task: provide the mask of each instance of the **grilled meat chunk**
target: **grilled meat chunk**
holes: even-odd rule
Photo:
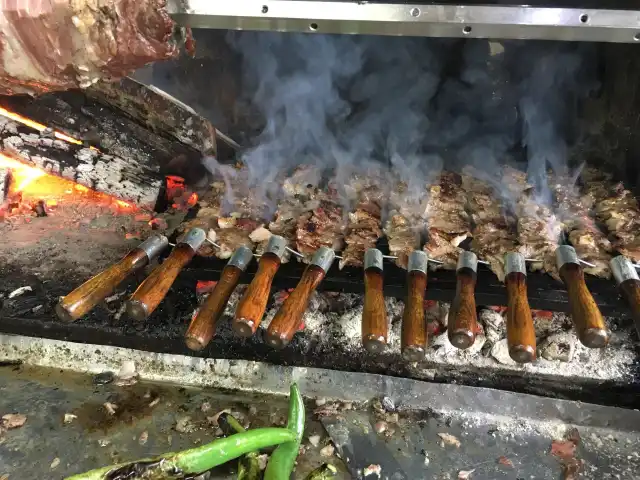
[[[382,214],[383,190],[376,181],[367,183],[358,181],[354,192],[358,202],[349,214],[345,238],[345,247],[338,267],[351,266],[362,267],[366,250],[375,247],[377,241],[382,235],[382,229],[381,218]]]
[[[502,182],[509,192],[514,208],[517,219],[517,238],[518,242],[517,251],[527,258],[539,259],[540,262],[529,262],[529,267],[532,271],[543,270],[560,281],[556,265],[555,254],[563,229],[563,225],[549,206],[544,205],[535,195],[533,186],[528,183],[526,172],[507,166],[503,168],[502,177]]]
[[[586,168],[582,174],[585,185],[584,190],[592,202],[596,218],[605,225],[611,236],[613,248],[636,262],[640,262],[640,237],[637,233],[640,229],[640,209],[633,193],[624,188],[623,184],[614,182],[611,175],[593,168]]]
[[[462,186],[462,178],[458,174],[451,172],[443,172],[440,177],[438,183],[430,188],[430,193],[428,203],[428,240],[424,247],[424,251],[428,254],[430,259],[434,259],[444,263],[432,265],[436,268],[456,269],[457,259],[461,250],[459,246],[464,240],[470,236],[470,218],[465,209],[467,196]]]
[[[604,278],[610,278],[611,274],[609,263],[613,249],[611,243],[604,233],[599,229],[590,213],[593,203],[591,197],[581,195],[579,189],[575,186],[575,182],[567,176],[552,176],[550,183],[557,208],[558,215],[564,226],[565,232],[571,245],[575,248],[578,257],[596,266],[584,266],[584,271],[588,274]]]
[[[476,253],[479,259],[486,261],[491,269],[502,282],[505,277],[505,254],[516,250],[516,219],[507,213],[499,196],[493,187],[486,180],[486,175],[471,167],[467,167],[463,170],[462,179],[462,184],[467,196],[467,208],[473,220],[471,250]],[[498,179],[492,180],[497,183]]]

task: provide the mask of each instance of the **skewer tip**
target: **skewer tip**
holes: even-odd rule
[[[424,359],[425,355],[425,350],[423,347],[416,345],[411,345],[404,348],[402,352],[402,355],[405,360],[409,362],[418,362]]]
[[[130,300],[127,304],[126,308],[126,312],[129,317],[136,321],[143,322],[148,316],[147,307],[141,302],[136,300]]]
[[[206,345],[206,344],[196,337],[194,336],[187,335],[186,337],[185,335],[185,343],[188,348],[193,351],[200,351],[204,349]]]
[[[530,345],[513,345],[509,350],[509,354],[512,359],[516,362],[521,364],[528,363],[532,363],[536,358],[536,354],[535,349]]]
[[[581,343],[589,348],[603,348],[609,343],[610,337],[610,332],[608,329],[598,328],[593,328],[586,330],[581,339]]]
[[[472,346],[475,341],[475,334],[471,331],[467,329],[461,329],[457,330],[449,331],[449,339],[450,343],[459,349],[466,349]]]
[[[289,342],[284,336],[277,333],[270,333],[267,331],[264,336],[264,341],[270,346],[275,349],[281,350],[287,346]]]
[[[250,337],[253,335],[255,328],[255,322],[249,319],[240,317],[236,319],[232,324],[233,329],[236,334],[242,337]]]
[[[363,338],[363,345],[366,351],[372,354],[378,354],[383,352],[386,346],[386,342],[384,336],[379,336],[371,334]]]
[[[59,319],[65,322],[72,322],[75,320],[67,310],[63,307],[61,303],[57,303],[55,307],[55,311]],[[61,297],[60,302],[64,301]]]

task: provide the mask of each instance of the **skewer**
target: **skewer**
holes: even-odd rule
[[[286,241],[282,236],[272,235],[263,254],[260,259],[258,269],[255,275],[237,306],[232,327],[236,334],[245,337],[253,335],[260,324],[265,312],[273,279],[281,264],[282,258],[286,251]]]
[[[466,349],[473,345],[478,327],[476,305],[474,292],[476,283],[478,258],[474,253],[469,251],[462,251],[458,258],[456,275],[457,279],[456,291],[449,315],[448,332],[448,337],[451,344],[461,349]]]
[[[372,248],[365,251],[364,264],[364,281],[365,289],[364,304],[362,318],[362,340],[364,348],[370,353],[376,354],[381,352],[385,349],[388,339],[388,324],[383,292],[383,256],[380,250]]]
[[[613,275],[618,285],[629,305],[631,309],[635,328],[640,337],[640,278],[636,270],[636,266],[625,256],[620,255],[611,259],[610,264]]]
[[[265,342],[274,348],[282,349],[289,343],[298,330],[311,295],[323,279],[334,261],[335,253],[330,247],[320,247],[314,254],[310,263],[306,268],[297,286],[285,301],[271,322],[265,336]]]
[[[162,235],[153,235],[132,250],[121,260],[107,269],[91,278],[64,297],[61,297],[55,308],[58,317],[63,321],[71,322],[86,314],[115,290],[118,285],[134,272],[145,266],[168,246],[168,238]]]
[[[610,333],[606,327],[603,317],[585,283],[583,270],[574,248],[568,245],[561,245],[556,250],[556,259],[559,272],[568,292],[570,309],[574,326],[578,337],[583,345],[592,348],[602,348],[606,346],[610,337]]]
[[[427,334],[424,307],[424,299],[426,291],[427,281],[427,277],[428,257],[426,253],[415,249],[409,256],[407,269],[408,275],[408,292],[402,320],[401,333],[402,356],[409,362],[416,362],[424,359],[427,340]]]
[[[193,318],[185,335],[185,343],[189,349],[197,351],[204,349],[209,343],[214,335],[217,322],[224,311],[231,294],[237,285],[241,276],[253,258],[253,252],[246,246],[241,246],[236,249],[221,273],[220,279],[201,307]]]
[[[199,228],[192,228],[185,236],[182,241],[178,243],[171,253],[162,264],[155,268],[136,290],[127,303],[126,310],[128,315],[136,321],[143,321],[150,316],[164,298],[181,270],[190,262],[206,238],[206,232]]]
[[[536,357],[536,339],[532,315],[527,296],[526,275],[527,277],[525,260],[521,254],[514,252],[510,252],[505,255],[505,281],[508,299],[506,325],[509,354],[512,359],[519,363],[529,363],[534,361]]]

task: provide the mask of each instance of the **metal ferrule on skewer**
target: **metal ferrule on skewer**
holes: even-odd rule
[[[457,265],[457,272],[465,268],[468,268],[477,273],[478,258],[477,258],[476,254],[470,251],[464,251],[461,252],[458,258]]]
[[[233,266],[237,268],[242,271],[245,271],[247,267],[253,258],[253,251],[244,245],[237,248],[229,260],[226,266]]]
[[[374,248],[370,248],[365,252],[364,261],[364,269],[375,268],[381,271],[383,270],[383,255],[381,251]]]
[[[169,244],[168,239],[166,236],[159,234],[155,234],[148,238],[137,247],[138,248],[144,251],[149,261],[150,261],[162,252]]]
[[[510,252],[505,255],[505,274],[508,275],[511,273],[521,273],[527,276],[526,264],[525,259],[523,255],[517,252]]]
[[[287,249],[287,241],[284,237],[277,235],[272,235],[269,240],[264,253],[270,253],[275,255],[282,261],[286,253]]]
[[[191,228],[179,243],[180,244],[186,244],[190,246],[194,251],[197,251],[206,239],[206,233],[203,229],[197,228]]]
[[[560,245],[555,251],[557,266],[558,269],[561,269],[564,265],[569,263],[574,264],[580,265],[580,261],[575,250],[572,246],[568,245]]]
[[[411,252],[408,261],[408,272],[418,271],[426,274],[428,266],[428,255],[423,251],[419,250],[415,250]]]
[[[309,265],[315,265],[319,267],[326,272],[329,270],[336,256],[334,250],[328,247],[323,246],[316,250]]]
[[[620,255],[610,260],[610,265],[614,279],[615,279],[617,284],[619,285],[627,280],[640,280],[640,278],[633,263],[626,257],[622,255]]]

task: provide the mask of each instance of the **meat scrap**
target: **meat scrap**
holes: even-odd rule
[[[465,209],[467,195],[462,185],[462,177],[454,172],[443,172],[437,184],[431,186],[428,203],[428,215],[429,219],[428,232],[428,240],[424,247],[430,259],[434,259],[443,262],[442,266],[434,263],[435,268],[442,267],[448,269],[456,269],[457,261],[461,249],[459,245],[470,236],[471,225],[469,216]]]
[[[529,267],[532,271],[543,270],[559,280],[556,264],[555,254],[563,228],[562,224],[549,207],[542,204],[535,197],[532,186],[527,182],[526,172],[506,166],[503,170],[503,184],[507,186],[515,203],[515,213],[517,217],[517,236],[518,244],[517,251],[527,258],[539,259],[540,262],[529,262]]]
[[[380,177],[372,172],[367,172],[364,176],[354,175],[348,185],[350,189],[350,194],[355,200],[355,206],[348,215],[348,222],[346,228],[345,247],[338,267],[350,266],[362,267],[366,250],[375,247],[377,240],[383,235],[381,220],[384,195]]]
[[[484,180],[485,176],[472,167],[466,167],[462,174],[462,183],[467,196],[467,209],[471,215],[473,222],[471,249],[480,259],[488,262],[491,269],[502,282],[505,277],[505,254],[516,250],[516,232],[517,228],[516,219],[507,212],[499,196],[492,186]],[[498,181],[497,177],[494,181]]]
[[[586,168],[582,175],[584,182],[584,192],[592,203],[597,220],[604,224],[611,236],[613,248],[636,262],[640,262],[640,236],[636,235],[640,227],[640,209],[633,193],[625,188],[623,184],[614,182],[611,175],[594,168]]]
[[[581,195],[573,180],[567,176],[551,176],[550,186],[554,195],[558,214],[562,222],[570,244],[574,247],[579,258],[596,266],[584,266],[584,271],[589,274],[604,278],[611,278],[609,263],[613,249],[611,243],[604,233],[599,229],[591,215],[593,201],[589,196]]]
[[[54,2],[42,0],[18,2],[4,2],[0,12],[3,34],[0,40],[0,94],[40,94],[55,90],[61,90],[80,87],[85,88],[102,79],[110,80],[120,78],[151,62],[175,57],[180,52],[173,35],[174,24],[166,9],[166,0],[112,0],[107,2],[59,0]]]

